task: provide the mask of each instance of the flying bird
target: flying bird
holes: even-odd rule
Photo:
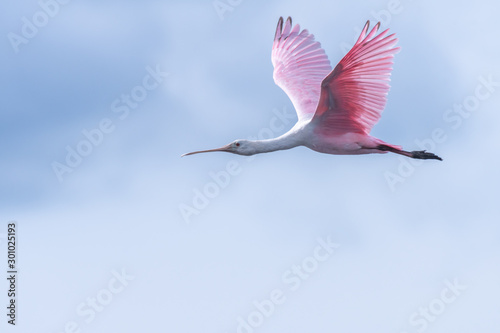
[[[380,21],[369,32],[369,20],[365,25],[359,37],[352,48],[332,70],[330,63],[325,52],[311,34],[305,29],[301,31],[299,25],[292,26],[292,20],[289,16],[285,23],[280,16],[277,26],[272,49],[273,76],[275,83],[285,91],[291,100],[297,113],[298,121],[288,132],[276,138],[264,140],[237,140],[220,148],[191,152],[181,156],[210,152],[227,152],[243,155],[250,155],[288,149],[298,146],[304,146],[321,153],[341,155],[351,155],[390,152],[417,159],[433,159],[442,160],[438,155],[425,151],[404,151],[401,146],[390,144],[369,135],[372,128],[379,120],[386,103],[394,55],[401,49],[395,46],[397,39],[394,34],[387,35],[389,28],[379,34]]]

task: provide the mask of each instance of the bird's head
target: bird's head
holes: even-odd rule
[[[192,152],[184,154],[181,157],[200,153],[215,152],[228,152],[241,155],[245,155],[247,156],[252,155],[256,153],[256,148],[253,141],[240,139],[242,140],[236,140],[229,144],[219,148],[199,151]]]

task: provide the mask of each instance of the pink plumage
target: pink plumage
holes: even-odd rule
[[[314,36],[304,29],[299,34],[300,26],[297,25],[291,30],[291,19],[287,20],[282,32],[283,19],[280,18],[277,28],[273,45],[272,54],[272,61],[274,68],[273,76],[275,83],[283,89],[290,98],[297,112],[299,120],[309,119],[313,116],[319,101],[321,81],[331,72],[331,66],[326,54],[319,43],[314,40]]]
[[[359,37],[354,45],[333,70],[327,57],[321,46],[307,30],[301,30],[298,24],[293,26],[290,16],[285,22],[280,18],[276,29],[272,50],[273,76],[275,83],[285,91],[291,100],[297,113],[298,121],[294,127],[280,137],[266,140],[237,140],[220,148],[189,153],[185,155],[203,152],[224,151],[244,155],[248,155],[292,148],[301,145],[322,153],[349,155],[391,152],[417,159],[442,159],[427,151],[405,151],[399,146],[390,144],[369,135],[372,128],[379,120],[386,104],[394,56],[399,50],[395,34],[388,35],[388,29],[378,34],[380,22],[369,32],[369,22],[366,23]]]
[[[395,47],[397,40],[393,34],[385,37],[389,29],[375,36],[380,24],[376,25],[366,37],[365,35],[368,29],[367,22],[359,38],[353,47],[344,57],[330,74],[323,80],[320,98],[315,117],[320,118],[322,131],[345,132],[356,132],[368,134],[373,126],[378,122],[385,107],[388,92],[390,88],[389,84],[394,54],[399,51],[399,47]]]

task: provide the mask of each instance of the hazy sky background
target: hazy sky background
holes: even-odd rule
[[[213,1],[70,1],[57,7],[49,0],[0,4],[2,108],[0,126],[0,218],[1,268],[6,271],[5,235],[8,221],[18,222],[18,315],[16,329],[6,323],[7,284],[1,284],[2,308],[0,327],[5,332],[321,332],[495,332],[500,325],[500,264],[499,151],[500,55],[497,1],[267,1],[219,1],[232,9],[217,13]],[[413,164],[396,155],[330,156],[300,148],[249,158],[222,153],[180,157],[184,152],[218,147],[240,138],[282,134],[294,124],[292,102],[272,81],[271,47],[278,17],[288,16],[315,35],[334,66],[344,54],[343,46],[352,44],[366,20],[377,21],[397,34],[402,51],[396,55],[388,104],[372,135],[414,151],[422,141],[445,160]],[[79,149],[88,152],[80,161],[73,156],[67,166],[68,151]],[[96,144],[89,146],[84,132],[93,133]],[[53,171],[55,165],[67,165],[60,177]],[[317,247],[329,240],[338,246],[334,249]],[[280,301],[271,312],[268,302],[273,297]],[[37,21],[36,31],[27,26]]]

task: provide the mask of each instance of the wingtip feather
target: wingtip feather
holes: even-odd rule
[[[283,24],[283,17],[280,17],[278,21],[278,23],[277,25],[274,39],[276,40],[277,39],[280,37],[281,37],[282,28]]]
[[[292,26],[292,18],[289,16],[286,21],[283,27],[281,34],[281,36],[286,35],[288,35],[290,33]]]
[[[357,44],[363,40],[364,39],[369,28],[370,22],[371,21],[367,20],[358,39],[355,44]]]

